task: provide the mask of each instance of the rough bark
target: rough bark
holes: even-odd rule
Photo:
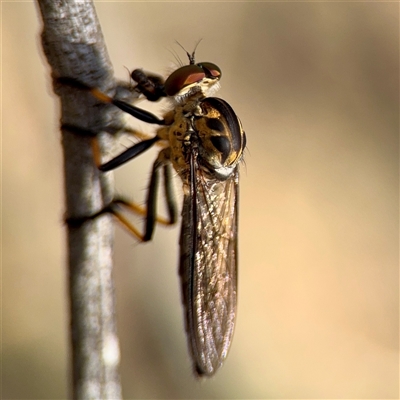
[[[68,267],[71,322],[72,364],[72,398],[77,399],[121,399],[121,391],[119,373],[119,346],[116,327],[114,289],[112,277],[112,252],[113,230],[111,216],[105,215],[76,227],[68,227],[67,238]],[[92,1],[64,0],[37,0],[43,23],[42,42],[44,52],[51,69],[52,77],[72,77],[104,91],[115,87],[112,68]],[[94,163],[89,139],[67,131],[62,131],[62,144],[64,157],[66,212],[66,217],[81,217],[95,214],[112,200],[112,175],[100,173]],[[87,93],[55,83],[53,87],[60,99],[61,109],[61,124],[68,124],[101,132],[115,117],[113,108],[101,105]],[[102,145],[110,145],[110,137],[102,139]]]

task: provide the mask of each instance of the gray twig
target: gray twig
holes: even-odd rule
[[[77,227],[68,227],[69,292],[70,296],[73,387],[72,398],[77,399],[121,399],[121,392],[119,373],[119,347],[116,326],[114,290],[112,275],[112,251],[113,231],[111,217],[105,215],[93,220],[88,221]],[[43,21],[42,43],[53,77],[71,77],[106,91],[115,86],[112,68],[92,1],[70,0],[37,0]],[[66,207],[67,218],[93,215],[110,202],[113,196],[111,174],[100,174],[94,163],[89,139],[67,131],[62,131],[62,140],[64,156]],[[86,92],[54,83],[54,90],[61,98],[61,123],[89,129],[93,131],[102,131],[115,116],[111,107],[100,105]]]

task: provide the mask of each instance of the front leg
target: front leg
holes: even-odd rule
[[[66,77],[61,77],[57,79],[58,83],[76,88],[77,89],[89,91],[93,96],[99,100],[104,103],[108,103],[113,104],[117,107],[138,119],[144,122],[151,123],[149,124],[165,125],[166,123],[164,119],[160,119],[153,114],[147,111],[140,108],[134,106],[124,101],[113,98],[102,92],[98,88],[93,88],[81,82],[74,78]]]

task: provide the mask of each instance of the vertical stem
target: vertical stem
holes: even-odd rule
[[[71,324],[73,399],[121,399],[119,371],[119,346],[116,327],[114,289],[112,277],[112,251],[113,231],[111,217],[105,215],[74,228],[68,226],[68,263]],[[115,86],[112,69],[92,1],[70,0],[37,0],[43,23],[42,42],[44,52],[51,69],[52,77],[72,77],[104,91]],[[89,139],[66,131],[61,133],[64,158],[66,205],[67,218],[92,215],[100,210],[112,200],[112,174],[101,174],[94,164]],[[61,99],[61,124],[68,124],[100,132],[116,116],[111,114],[111,108],[103,105],[93,106],[96,102],[90,95],[72,88],[64,87],[54,84],[54,90]]]

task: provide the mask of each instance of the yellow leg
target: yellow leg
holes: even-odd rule
[[[144,237],[136,227],[117,209],[113,205],[125,207],[129,212],[145,217],[148,215],[146,209],[134,203],[126,201],[122,199],[115,199],[107,211],[113,214],[122,225],[130,232],[141,241],[145,240]],[[92,140],[92,149],[95,163],[97,167],[104,165],[102,162],[101,152],[98,140],[95,136]],[[113,98],[105,94],[96,88],[90,88],[90,91],[94,97],[105,103],[111,103],[115,102]],[[123,133],[127,133],[144,140],[151,140],[151,137],[141,132],[129,128],[123,130]],[[156,216],[155,221],[163,225],[170,225],[174,223],[167,219],[162,217]],[[166,154],[166,149],[160,151],[157,162],[161,163],[169,158]],[[153,143],[166,147],[165,139]],[[167,135],[164,132],[165,128],[160,128],[161,138]]]
[[[124,207],[129,211],[135,214],[142,216],[146,216],[147,212],[145,208],[136,204],[132,202],[129,202],[125,200],[121,199],[116,199],[113,203]],[[157,215],[156,220],[159,224],[167,226],[171,224],[167,218],[165,218],[158,216]]]
[[[121,224],[132,234],[139,240],[142,241],[144,240],[144,235],[140,233],[140,232],[121,212],[117,210],[111,205],[108,210],[108,212],[112,213]],[[112,204],[125,207],[129,211],[135,214],[141,215],[142,216],[146,216],[146,209],[143,207],[131,202],[121,199],[116,199]],[[157,216],[156,221],[162,225],[166,226],[174,224],[165,218]]]

